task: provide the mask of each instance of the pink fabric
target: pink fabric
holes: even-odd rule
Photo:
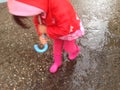
[[[41,12],[45,12],[44,11],[36,7],[32,6],[31,6],[27,4],[22,3],[15,0],[8,0],[9,13],[10,12],[12,14],[20,16],[32,16],[40,14]]]
[[[62,56],[60,55],[54,55],[54,62],[50,68],[50,72],[53,73],[55,73],[61,65],[62,63]]]
[[[55,39],[54,41],[53,52],[54,56],[57,55],[62,55],[63,48],[68,54],[75,52],[77,48],[76,47],[77,45],[75,43],[76,40],[70,40],[72,41],[58,39]]]
[[[54,57],[53,55],[54,58],[54,62],[50,68],[50,72],[53,73],[55,73],[61,65],[62,63],[62,54],[63,48],[69,55],[74,53],[75,51],[75,54],[77,50],[78,52],[77,48],[78,50],[77,46],[78,47],[75,43],[76,40],[70,40],[72,41],[58,39],[55,39],[54,41],[53,52]],[[74,54],[74,56],[75,56],[75,55]]]
[[[76,51],[72,53],[69,53],[68,59],[71,60],[75,60],[75,59],[78,55],[80,51],[80,49],[77,45],[76,47]]]
[[[60,37],[60,39],[65,40],[71,40],[76,39],[83,36],[84,34],[84,28],[81,22],[80,23],[80,30],[77,30],[76,32],[69,34],[65,36]]]

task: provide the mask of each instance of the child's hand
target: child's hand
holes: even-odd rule
[[[41,43],[41,44],[45,45],[47,43],[48,39],[47,37],[43,37],[43,35],[41,35],[40,37],[39,35],[39,39]]]
[[[46,34],[47,33],[46,30],[46,26],[42,24],[39,24],[38,27],[39,32],[42,34]]]

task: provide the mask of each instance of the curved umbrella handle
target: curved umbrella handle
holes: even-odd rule
[[[35,44],[34,47],[35,51],[39,53],[43,53],[47,51],[48,47],[48,43],[47,45],[46,43],[42,49],[38,47],[40,46],[37,44]],[[43,37],[46,37],[44,34]]]
[[[40,46],[37,44],[35,44],[34,47],[35,51],[39,53],[43,53],[47,51],[48,47],[48,43],[47,45],[46,43],[42,49],[38,47]]]

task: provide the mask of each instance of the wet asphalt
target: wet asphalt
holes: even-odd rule
[[[63,66],[59,69],[57,73],[53,74],[49,73],[49,68],[52,63],[52,44],[49,40],[49,49],[46,53],[42,54],[36,53],[33,48],[33,44],[38,43],[38,38],[33,25],[31,22],[31,18],[27,21],[31,27],[30,29],[23,29],[17,25],[16,25],[8,11],[6,7],[6,3],[0,4],[0,90],[120,90],[120,0],[96,0],[98,1],[93,0],[71,0],[72,3],[76,11],[81,18],[86,32],[84,37],[77,40],[78,45],[81,47],[81,52],[75,61],[70,62],[66,57],[66,54],[63,54]]]

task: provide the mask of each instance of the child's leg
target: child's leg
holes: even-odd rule
[[[76,40],[70,40],[72,41],[65,40],[64,43],[64,49],[68,54],[69,56],[67,57],[71,60],[73,60],[78,56],[80,49],[78,46],[78,45],[75,44]]]
[[[51,74],[52,73],[55,73],[61,65],[62,63],[62,54],[63,44],[63,40],[57,39],[54,40],[53,51],[53,56],[54,62],[50,69]]]

